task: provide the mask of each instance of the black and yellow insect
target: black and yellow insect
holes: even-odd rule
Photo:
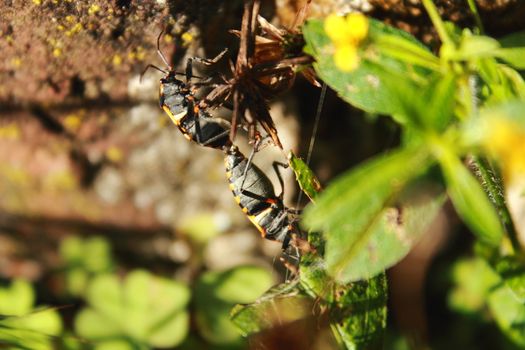
[[[200,145],[220,149],[230,145],[229,132],[230,126],[227,122],[218,118],[214,118],[198,106],[198,101],[187,84],[175,77],[176,73],[170,70],[166,76],[161,79],[159,98],[160,106],[168,115],[173,122],[187,139],[195,142]]]
[[[230,125],[227,121],[218,118],[214,118],[204,109],[199,107],[199,100],[194,96],[194,92],[198,86],[209,85],[209,79],[202,80],[195,84],[189,81],[194,78],[192,70],[192,62],[194,60],[206,65],[211,65],[215,63],[223,57],[228,50],[224,50],[213,59],[206,59],[195,57],[189,58],[186,65],[186,72],[182,73],[176,72],[172,67],[160,49],[160,39],[163,33],[162,30],[157,39],[157,52],[159,56],[166,65],[166,69],[162,69],[152,64],[150,64],[146,67],[141,76],[150,68],[153,68],[165,74],[165,75],[160,81],[159,99],[160,107],[167,113],[171,120],[188,140],[193,141],[200,145],[214,148],[223,149],[231,144],[229,139]],[[185,81],[177,79],[176,75],[185,76]]]
[[[283,203],[282,196],[276,196],[272,183],[266,175],[256,165],[252,163],[240,152],[236,146],[232,146],[226,151],[225,160],[226,172],[230,188],[234,195],[236,201],[240,206],[242,210],[261,233],[262,237],[271,240],[282,242],[282,246],[283,250],[287,248],[293,235],[300,232],[296,221],[291,215],[294,211],[285,207]]]

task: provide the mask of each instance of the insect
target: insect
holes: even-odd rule
[[[210,85],[210,79],[203,79],[196,83],[191,83],[193,76],[192,62],[197,61],[206,65],[212,65],[221,59],[228,50],[223,51],[213,59],[206,59],[194,57],[188,59],[185,73],[176,72],[170,65],[160,49],[160,39],[163,33],[162,31],[157,38],[157,52],[167,67],[167,71],[154,65],[148,65],[142,74],[149,68],[155,68],[166,75],[160,80],[159,101],[160,106],[166,113],[187,139],[203,146],[220,149],[231,145],[229,138],[230,123],[222,119],[213,117],[203,108],[199,104],[199,99],[193,95],[199,86]],[[185,75],[185,81],[178,79],[177,75]]]
[[[290,216],[298,213],[294,210],[285,207],[282,199],[282,195],[276,196],[273,185],[267,176],[254,163],[249,163],[247,158],[242,154],[236,146],[232,145],[226,150],[225,161],[226,172],[229,183],[229,186],[233,193],[236,201],[252,223],[257,227],[263,237],[267,239],[282,242],[282,249],[286,250],[293,235],[301,236],[296,220]],[[282,180],[279,175],[279,180],[282,187],[283,183]]]
[[[234,140],[238,125],[244,125],[248,130],[248,134],[251,141],[256,141],[256,127],[258,123],[271,138],[274,144],[283,149],[275,126],[269,111],[268,100],[289,88],[292,84],[296,75],[295,70],[301,65],[303,72],[311,82],[315,82],[311,68],[306,66],[312,62],[312,58],[301,52],[305,42],[297,28],[304,20],[309,1],[298,15],[296,21],[290,30],[279,30],[259,15],[261,0],[251,0],[245,2],[241,27],[240,31],[230,31],[240,37],[239,50],[235,64],[231,64],[232,77],[217,85],[201,102],[202,106],[219,104],[231,98],[233,107],[232,124],[230,139]]]
[[[207,111],[199,107],[197,100],[188,84],[176,78],[174,72],[170,71],[165,77],[161,79],[159,99],[161,108],[165,111],[173,122],[187,139],[203,146],[222,149],[230,144],[229,134],[230,124],[224,120],[212,117]]]

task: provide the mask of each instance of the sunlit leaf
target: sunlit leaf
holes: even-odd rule
[[[518,47],[514,48],[501,48],[495,51],[494,54],[497,57],[506,62],[515,68],[520,69],[525,69],[525,47]]]
[[[476,59],[486,57],[493,57],[495,52],[500,46],[499,42],[492,38],[486,36],[470,35],[465,35],[461,37],[461,42],[458,49],[450,53],[447,57],[448,59],[457,60],[463,60]]]
[[[0,314],[14,316],[18,316],[28,314],[32,309],[35,296],[31,284],[24,280],[17,279],[12,282],[11,285],[5,288],[0,288]]]
[[[447,185],[447,189],[456,210],[460,216],[473,232],[482,240],[486,243],[494,245],[498,245],[503,237],[503,228],[494,208],[488,199],[481,186],[467,168],[453,155],[449,155],[442,158],[440,162]]]
[[[517,345],[521,347],[525,347],[525,305],[516,299],[510,288],[503,284],[502,286],[493,291],[488,297],[488,303],[491,312],[501,330]]]
[[[308,197],[312,202],[317,195],[322,189],[319,181],[313,172],[306,164],[303,160],[295,156],[295,155],[291,150],[288,155],[288,161],[290,166],[296,175],[296,179],[301,189]]]
[[[479,258],[469,258],[460,260],[454,263],[452,270],[452,279],[454,286],[451,290],[448,296],[448,302],[450,307],[454,310],[468,314],[474,314],[481,311],[486,303],[486,299],[492,288],[499,283],[499,278],[485,261]]]
[[[426,92],[425,98],[423,100],[428,104],[421,114],[428,125],[434,130],[441,132],[448,126],[453,116],[455,104],[457,78],[454,74],[450,73],[431,82],[430,87]]]
[[[136,270],[130,273],[123,282],[114,275],[102,275],[95,278],[91,283],[88,289],[87,295],[90,306],[80,312],[75,321],[75,328],[80,335],[97,343],[97,346],[106,347],[105,340],[111,337],[122,337],[142,346],[172,347],[183,341],[187,334],[189,317],[185,309],[190,297],[189,289],[181,283],[152,275],[146,271]]]
[[[105,315],[93,309],[82,309],[75,318],[75,329],[78,334],[88,339],[92,338],[93,339],[118,336],[123,333],[119,324],[115,322],[109,322]]]
[[[441,191],[430,184],[421,183],[404,192],[394,207],[387,207],[378,214],[378,218],[358,234],[367,238],[361,247],[354,250],[347,249],[340,243],[348,240],[346,235],[353,233],[335,229],[327,233],[327,241],[325,249],[326,264],[329,271],[341,281],[353,281],[367,279],[378,274],[399,261],[408,254],[411,249],[427,231],[444,203],[445,197]]]
[[[237,305],[232,309],[231,314],[232,320],[241,331],[244,336],[262,331],[279,325],[283,325],[303,318],[311,315],[312,306],[313,300],[305,296],[303,292],[299,289],[297,283],[284,283],[274,287],[266,292],[253,303],[245,305]]]
[[[385,80],[393,82],[409,79],[421,82],[421,73],[410,64],[388,56],[372,49],[370,53],[364,54],[356,70],[349,72],[342,72],[336,68],[333,59],[333,48],[329,38],[325,34],[322,21],[309,20],[303,28],[304,36],[307,44],[304,50],[315,58],[314,68],[319,76],[346,101],[358,108],[373,113],[397,115],[401,108],[395,103],[396,99],[391,97],[394,91],[384,88]],[[374,20],[370,20],[370,37],[386,34],[396,36],[401,40],[413,41],[416,46],[417,41],[407,33]]]
[[[380,53],[388,57],[395,58],[408,64],[425,67],[431,67],[436,70],[439,69],[439,60],[432,52],[413,37],[408,35],[408,33],[396,30],[395,35],[390,34],[385,30],[390,27],[383,24],[383,26],[377,26],[377,30],[372,30],[371,35],[371,39]]]
[[[334,291],[335,298],[334,303],[337,307],[331,309],[331,321],[347,350],[348,349],[383,349],[383,340],[387,317],[387,293],[386,277],[383,273],[369,280],[356,282],[349,285],[344,285],[336,287]]]
[[[320,197],[316,205],[309,205],[305,212],[303,223],[311,230],[322,231],[326,238],[327,244],[325,256],[329,271],[337,280],[346,282],[360,278],[369,278],[370,274],[363,275],[364,265],[357,275],[353,273],[349,275],[350,267],[356,268],[356,258],[360,256],[361,252],[367,249],[371,243],[377,248],[382,247],[382,239],[378,236],[373,234],[375,227],[380,224],[385,210],[394,203],[396,197],[410,180],[424,172],[429,164],[429,158],[427,152],[421,147],[417,149],[409,149],[401,150],[373,159],[343,175],[332,183]],[[370,261],[361,261],[357,263],[369,265]],[[385,253],[382,249],[377,254]]]
[[[517,301],[524,305],[525,305],[525,268],[522,261],[512,256],[508,256],[502,258],[497,261],[496,265],[496,269],[499,274],[504,282],[509,288],[512,292]]]
[[[273,284],[273,279],[268,271],[261,268],[249,266],[243,266],[220,272],[211,271],[203,274],[197,282],[194,295],[196,308],[196,320],[199,331],[203,337],[213,344],[225,344],[238,342],[240,339],[240,334],[237,328],[230,319],[230,311],[235,304],[240,303],[248,303],[252,302]]]

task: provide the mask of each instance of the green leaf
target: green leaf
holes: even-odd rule
[[[97,274],[109,273],[114,268],[110,245],[106,239],[102,237],[92,237],[84,239],[76,236],[71,236],[66,238],[61,242],[60,249],[60,254],[65,264],[65,277],[68,293],[74,296],[84,296],[89,280]]]
[[[156,325],[154,328],[149,331],[148,340],[148,344],[149,344],[156,348],[170,348],[174,346],[174,344],[180,344],[185,338],[189,331],[190,317],[188,312],[177,312],[170,315],[166,315],[167,317]]]
[[[470,172],[460,161],[454,154],[448,154],[448,151],[444,151],[445,154],[441,157],[440,162],[446,182],[448,192],[456,210],[459,215],[471,230],[484,242],[495,246],[499,245],[504,233],[503,228],[493,206],[489,201],[481,186]]]
[[[352,283],[351,285],[339,285],[335,288],[334,293],[335,297],[334,304],[338,308],[330,307],[330,313],[331,323],[345,346],[346,349],[383,349],[383,334],[386,326],[387,314],[387,283],[385,274],[383,273],[369,280]]]
[[[374,158],[345,173],[334,181],[330,185],[320,196],[317,205],[310,204],[304,212],[303,222],[307,228],[314,230],[328,230],[343,225],[359,225],[363,220],[366,225],[369,216],[373,215],[383,208],[385,202],[390,199],[394,192],[399,192],[407,181],[423,172],[429,163],[428,152],[422,147],[410,149],[400,149]]]
[[[94,346],[94,350],[150,350],[150,348],[143,346],[137,345],[125,340],[109,340],[104,342],[97,344]]]
[[[401,110],[392,94],[396,92],[385,88],[385,81],[390,81],[393,86],[396,82],[408,79],[419,82],[424,81],[424,74],[428,73],[428,70],[417,69],[411,65],[382,53],[372,49],[370,53],[363,53],[363,57],[357,69],[351,72],[342,72],[336,68],[333,59],[333,47],[323,28],[323,22],[318,20],[309,20],[302,29],[307,44],[304,50],[315,58],[314,68],[320,77],[345,100],[356,107],[372,113],[395,115]],[[383,35],[397,36],[400,40],[412,41],[414,44],[418,42],[407,33],[385,25],[378,21],[370,20],[369,32],[371,37]]]
[[[33,311],[23,316],[12,318],[9,324],[15,328],[33,331],[49,336],[55,336],[60,334],[62,330],[62,321],[58,312],[54,309],[42,307],[42,308]]]
[[[495,52],[500,46],[499,42],[491,37],[474,35],[463,35],[458,49],[454,51],[450,52],[450,56],[445,57],[448,59],[457,60],[468,60],[489,57],[493,57]]]
[[[130,335],[138,339],[146,339],[148,344],[158,347],[171,347],[182,342],[188,331],[188,316],[185,310],[190,298],[190,291],[186,286],[178,282],[155,276],[143,270],[136,270],[129,274],[125,280],[124,291],[126,306],[126,326]],[[134,322],[135,328],[129,328]]]
[[[267,270],[252,266],[244,266],[229,270],[221,275],[222,277],[218,282],[214,291],[215,297],[227,302],[236,303],[248,303],[253,301],[258,297],[273,284],[274,280]],[[250,288],[246,288],[245,286],[250,286]]]
[[[17,279],[13,281],[9,287],[5,288],[0,288],[0,314],[11,316],[19,316],[27,314],[32,310],[35,298],[32,286],[30,283],[24,280]]]
[[[514,297],[513,293],[506,285],[502,285],[491,293],[488,298],[488,303],[491,312],[502,331],[517,345],[521,347],[525,347],[525,305]]]
[[[525,31],[517,31],[519,32],[512,33],[498,39],[502,47],[506,48],[515,47],[524,47],[525,45]]]
[[[196,320],[199,331],[203,337],[211,343],[216,344],[230,344],[240,341],[240,335],[236,327],[230,319],[230,310],[237,303],[247,303],[252,302],[273,284],[273,280],[269,272],[261,268],[249,266],[243,266],[220,272],[208,272],[203,274],[199,279],[195,288],[195,294]]]
[[[513,256],[506,256],[498,260],[495,267],[497,272],[498,272],[504,282],[512,292],[514,296],[520,303],[525,305],[525,268],[522,261]]]
[[[426,93],[423,99],[426,104],[426,108],[422,111],[421,115],[425,116],[424,122],[431,127],[431,129],[440,132],[444,131],[448,126],[454,115],[457,79],[455,75],[450,72],[444,76],[440,76],[429,84],[430,88],[424,91]]]
[[[219,226],[217,222],[216,218],[213,213],[209,212],[210,213],[200,213],[186,218],[179,224],[178,229],[190,238],[194,242],[201,245],[206,243],[212,238],[220,233]]]
[[[455,75],[449,72],[445,76],[438,74],[427,77],[428,83],[423,86],[409,80],[389,81],[385,81],[385,88],[392,91],[393,103],[399,106],[398,114],[394,118],[398,121],[403,121],[408,126],[413,126],[420,130],[424,129],[442,131],[448,126],[454,115],[457,79]],[[409,129],[405,128],[406,133]]]
[[[123,330],[117,322],[111,322],[102,312],[89,308],[87,308],[80,311],[75,318],[75,329],[77,334],[87,339],[95,339],[102,338],[117,337],[123,333]]]
[[[509,89],[514,96],[522,100],[525,100],[525,83],[523,77],[515,70],[509,67],[505,66],[500,66],[500,70],[503,75],[506,79],[508,83]]]
[[[387,311],[386,307],[387,295],[387,281],[384,273],[365,281],[361,281],[349,283],[340,283],[330,277],[327,273],[324,262],[319,255],[323,248],[319,244],[317,234],[309,234],[309,241],[320,251],[311,251],[301,255],[300,270],[300,281],[302,289],[323,309],[328,309],[330,325],[334,334],[341,344],[344,344],[346,349],[380,349],[386,324]]]
[[[487,262],[479,258],[464,260],[456,263],[453,276],[457,286],[453,290],[449,297],[449,301],[454,308],[467,313],[471,313],[483,311],[486,304],[490,312],[500,328],[515,344],[521,347],[525,346],[525,305],[516,296],[515,292],[509,287],[508,283],[503,283],[499,275],[489,266]],[[516,261],[505,258],[496,264],[497,268],[503,272],[509,268],[514,271]]]
[[[241,331],[243,336],[259,332],[280,325],[285,325],[291,322],[310,316],[313,305],[312,299],[306,297],[296,283],[283,283],[272,288],[265,293],[253,303],[245,305],[236,305],[231,312],[231,318],[233,322]]]
[[[313,202],[318,193],[322,190],[320,183],[313,172],[303,160],[295,156],[295,155],[291,150],[288,155],[288,162],[295,174],[297,182],[298,182],[301,189],[307,196]]]
[[[525,47],[518,47],[514,48],[502,48],[495,50],[494,55],[499,58],[506,62],[515,68],[520,69],[525,69]]]
[[[403,191],[395,206],[384,208],[378,215],[378,219],[365,229],[358,233],[362,236],[366,236],[366,242],[359,248],[358,244],[352,251],[341,245],[348,240],[347,235],[353,233],[335,229],[326,234],[327,240],[325,254],[327,267],[330,273],[337,276],[339,280],[347,282],[367,279],[380,273],[400,260],[408,254],[411,249],[427,231],[444,203],[445,197],[440,190],[430,183],[419,183]]]
[[[319,232],[309,232],[308,237],[308,242],[314,249],[308,252],[305,252],[301,255],[299,268],[300,274],[299,274],[301,286],[304,291],[313,298],[316,299],[316,298],[330,301],[333,293],[330,293],[331,288],[336,282],[328,274],[326,270],[326,263],[322,257],[324,254],[324,247],[325,241]]]
[[[182,342],[187,335],[189,318],[185,309],[190,297],[190,290],[184,285],[174,281],[152,275],[146,271],[138,270],[130,272],[123,283],[114,275],[100,275],[93,280],[88,288],[87,297],[90,306],[80,312],[75,321],[75,326],[77,333],[88,339],[95,341],[110,337],[123,337],[132,339],[134,343],[158,347],[172,347]],[[97,346],[106,346],[103,339]]]
[[[454,285],[448,296],[448,302],[451,309],[467,314],[475,314],[481,311],[485,305],[487,297],[494,286],[498,284],[500,280],[497,275],[483,259],[477,258],[469,258],[460,260],[454,263],[452,270],[452,281]]]
[[[327,262],[329,271],[337,280],[346,282],[356,279],[357,275],[349,272],[349,267],[353,265],[363,249],[365,249],[379,237],[374,236],[375,228],[382,220],[384,211],[395,199],[405,186],[407,182],[424,172],[430,163],[428,154],[422,146],[416,149],[403,149],[376,158],[345,174],[333,182],[319,198],[317,205],[309,205],[304,212],[303,223],[311,230],[318,230],[325,233],[327,244],[325,257]],[[367,266],[371,261],[359,261]],[[358,275],[362,278],[370,275],[362,276],[363,269]]]
[[[430,68],[435,70],[439,70],[440,66],[439,60],[428,48],[411,36],[405,34],[409,34],[403,31],[404,35],[399,35],[399,32],[394,35],[384,33],[382,30],[373,30],[371,33],[371,40],[376,46],[379,52],[388,57],[391,57],[412,65]]]
[[[66,263],[72,263],[80,260],[83,254],[83,242],[81,238],[77,236],[70,236],[62,240],[59,248],[62,259],[66,261]]]
[[[112,266],[111,249],[110,245],[106,239],[101,237],[92,237],[85,240],[85,250],[83,254],[85,265],[87,270],[94,273],[102,272],[106,272],[110,270]]]
[[[52,337],[59,335],[62,330],[62,321],[57,311],[49,308],[43,308],[28,313],[24,315],[16,316],[2,316],[0,320],[0,344],[13,346],[6,349],[49,350],[53,350]]]
[[[108,274],[96,276],[91,282],[88,288],[86,295],[87,300],[93,307],[101,312],[109,321],[118,323],[121,319],[125,318],[125,308],[122,289],[119,279],[116,275]]]

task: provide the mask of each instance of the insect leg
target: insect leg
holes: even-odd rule
[[[243,172],[242,178],[243,178],[240,188],[241,193],[244,191],[243,186],[245,182],[247,173],[250,165],[252,164],[253,158],[255,154],[259,149],[259,147],[262,143],[264,139],[265,138],[257,138],[250,154]]]
[[[186,79],[188,83],[193,76],[193,61],[195,61],[208,66],[216,63],[225,55],[228,50],[226,47],[224,50],[220,52],[217,56],[211,59],[202,58],[198,57],[192,57],[188,58],[186,66]]]
[[[289,165],[287,163],[277,162],[279,161],[274,161],[272,164],[272,166],[278,178],[279,183],[281,187],[281,192],[278,197],[282,199],[284,195],[284,180],[283,180],[281,172],[279,171],[279,167],[281,167],[285,169],[288,168]]]
[[[188,120],[193,121],[194,126],[195,128],[195,132],[194,134],[195,140],[198,144],[202,144],[202,142],[201,138],[202,134],[199,119],[199,113],[195,111],[195,107],[194,102],[192,99],[188,99],[187,113],[186,118],[188,118]]]

